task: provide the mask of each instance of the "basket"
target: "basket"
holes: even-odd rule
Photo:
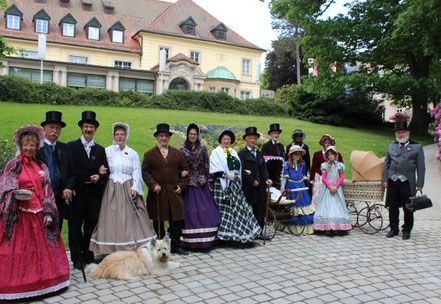
[[[354,182],[350,180],[345,180],[342,184],[343,193],[346,201],[354,201],[377,202],[382,202],[384,199],[384,195],[385,189],[382,184],[382,182]]]

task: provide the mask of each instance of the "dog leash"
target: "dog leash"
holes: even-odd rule
[[[132,195],[131,197],[131,201],[133,206],[134,218],[133,217],[134,234],[135,250],[139,249],[138,248],[137,238],[136,221],[136,214],[138,210],[138,207],[136,201],[136,197]]]

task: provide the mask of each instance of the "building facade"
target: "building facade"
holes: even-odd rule
[[[38,57],[38,35],[42,34],[46,35],[46,56],[43,62],[43,82],[55,82],[60,85],[80,88],[85,87],[101,88],[115,91],[124,90],[134,90],[149,94],[154,94],[169,89],[186,89],[200,91],[217,92],[222,90],[231,96],[243,99],[259,97],[259,86],[253,76],[256,64],[265,50],[249,42],[190,0],[179,0],[174,3],[156,0],[17,0],[8,2],[9,6],[0,18],[0,33],[7,43],[20,49],[18,55],[6,57],[2,62],[4,66],[0,68],[0,75],[10,74],[21,76],[39,83],[41,62]],[[165,50],[167,58],[164,72],[159,71],[160,50]]]

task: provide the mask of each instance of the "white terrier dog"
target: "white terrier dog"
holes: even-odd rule
[[[123,251],[115,252],[107,256],[98,264],[91,264],[86,268],[86,272],[97,278],[113,278],[123,280],[129,280],[139,276],[143,276],[148,274],[161,275],[169,274],[171,270],[180,267],[180,264],[175,262],[169,261],[170,257],[170,240],[167,235],[161,240],[152,239],[147,245],[132,252],[128,251]]]

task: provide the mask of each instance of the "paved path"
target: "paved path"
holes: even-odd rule
[[[426,146],[427,174],[425,192],[434,200],[435,206],[431,210],[417,212],[415,226],[410,240],[404,241],[399,237],[386,240],[384,231],[374,235],[366,235],[356,228],[346,236],[327,236],[323,235],[297,236],[280,233],[264,247],[260,241],[252,247],[217,246],[210,253],[191,253],[188,257],[173,256],[174,260],[181,262],[181,267],[168,276],[148,276],[130,281],[123,281],[89,278],[88,282],[83,282],[81,272],[77,270],[71,270],[72,285],[64,292],[48,298],[40,298],[33,301],[39,303],[150,303],[312,303],[390,303],[441,303],[441,242],[439,237],[441,228],[440,213],[440,186],[439,163],[431,161],[436,147]]]

